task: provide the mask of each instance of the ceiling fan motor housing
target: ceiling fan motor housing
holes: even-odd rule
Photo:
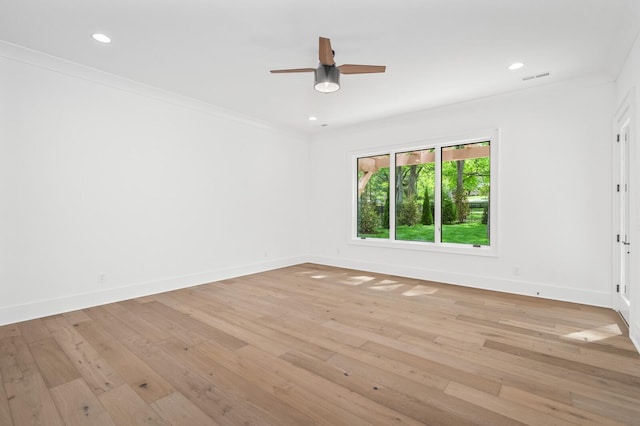
[[[340,70],[334,65],[329,66],[320,64],[315,71],[315,82],[314,86],[315,90],[324,93],[330,93],[339,90],[340,86]]]

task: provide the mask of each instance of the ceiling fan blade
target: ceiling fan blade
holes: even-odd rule
[[[327,66],[331,66],[335,65],[334,56],[332,48],[330,43],[330,39],[322,37],[319,37],[319,60],[321,64]]]
[[[274,70],[270,70],[271,73],[290,73],[309,72],[313,72],[316,70],[313,68],[301,68],[297,69],[286,69]]]
[[[342,74],[354,74],[375,73],[381,73],[385,72],[387,66],[367,65],[345,64],[338,67]]]

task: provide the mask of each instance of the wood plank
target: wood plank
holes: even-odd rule
[[[166,426],[167,424],[129,385],[125,384],[99,395],[100,401],[115,423],[119,425],[131,424],[140,425],[149,425]]]
[[[415,382],[443,391],[451,380],[439,370],[430,368],[428,362],[424,363],[420,361],[409,363],[405,363],[401,356],[396,359],[387,357],[373,351],[369,351],[364,346],[360,348],[342,348],[339,353],[359,360],[367,364]],[[491,383],[488,388],[498,394],[499,384],[495,383]]]
[[[150,403],[173,392],[171,385],[123,345],[112,337],[103,329],[92,321],[86,321],[77,325],[76,329],[100,354],[109,364],[133,389],[145,402]]]
[[[570,334],[586,330],[574,327],[569,328],[561,326],[557,327],[555,323],[540,326],[536,318],[528,324],[519,321],[499,319],[495,321],[491,321],[466,315],[459,315],[456,319],[467,322],[475,327],[483,327],[494,334],[496,329],[498,329],[497,337],[504,337],[505,339],[518,338],[523,341],[537,340],[546,342],[548,344],[553,343],[553,348],[568,352],[579,353],[592,351],[597,354],[609,353],[621,356],[637,358],[638,354],[635,348],[627,346],[629,339],[622,336],[610,335],[604,339],[597,341],[587,341],[569,337]]]
[[[62,350],[56,341],[52,338],[48,338],[31,344],[30,347],[31,352],[40,370],[48,388],[54,387],[76,379],[80,377],[80,373],[71,362],[67,356]]]
[[[94,393],[98,394],[112,389],[124,383],[123,379],[117,373],[100,355],[71,325],[58,329],[52,333],[56,341],[74,365]]]
[[[18,335],[14,335],[0,339],[0,374],[4,382],[4,387],[13,421],[15,425],[34,424],[64,425],[62,420],[40,373],[22,336]]]
[[[613,399],[603,400],[604,399],[602,394],[595,398],[573,393],[571,396],[571,405],[576,408],[596,414],[606,419],[606,423],[618,422],[623,424],[630,425],[637,423],[640,413],[637,401],[624,401],[624,398],[618,395],[612,395]]]
[[[588,364],[556,356],[548,355],[506,344],[489,340],[485,343],[485,347],[515,355],[520,358],[546,363],[555,366],[596,377],[609,381],[617,382],[636,389],[640,392],[640,377],[631,374],[627,374],[619,372],[620,366],[611,365],[612,369],[596,367]],[[633,373],[632,364],[627,364],[631,373]]]
[[[0,339],[7,337],[16,336],[20,335],[21,333],[18,324],[7,324],[9,325],[0,326]]]
[[[51,333],[53,332],[70,326],[70,324],[63,315],[56,315],[48,317],[42,319],[45,325]]]
[[[159,304],[156,302],[148,302],[143,304],[133,301],[126,301],[119,304],[123,306],[140,320],[141,319],[149,325],[153,324],[154,328],[159,328],[163,331],[159,334],[163,337],[156,340],[162,340],[169,335],[183,341],[189,345],[193,345],[206,339],[201,335],[183,326],[171,318],[167,318],[162,314],[153,309],[151,303]],[[139,321],[131,326],[137,329],[146,339],[148,326]]]
[[[111,304],[92,308],[85,310],[87,314],[93,321],[104,329],[109,330],[109,334],[120,340],[128,338],[137,335],[135,327],[137,324],[142,323],[155,331],[158,339],[164,338],[160,330],[143,320],[134,316],[122,306],[115,304]]]
[[[374,424],[374,418],[390,418],[389,424],[412,424],[410,419],[406,419],[400,416],[393,418],[382,409],[375,407],[369,407],[360,410],[360,401],[354,401],[350,408],[344,407],[349,401],[343,393],[345,390],[322,381],[316,377],[300,374],[298,380],[279,374],[279,368],[265,368],[251,356],[247,356],[236,352],[231,352],[214,344],[206,342],[195,347],[195,349],[214,359],[228,369],[245,378],[252,381],[255,385],[272,394],[284,402],[293,406],[313,419],[319,424],[343,425],[364,424]]]
[[[274,331],[265,327],[260,328],[259,324],[237,317],[229,312],[221,312],[211,313],[206,305],[195,308],[185,305],[175,306],[183,312],[187,313],[195,319],[227,333],[237,336],[243,341],[247,343],[279,355],[288,351],[289,347],[271,335],[266,336],[264,330]]]
[[[147,302],[145,306],[152,309],[164,318],[172,321],[177,324],[182,328],[199,335],[209,341],[213,341],[223,346],[232,349],[237,349],[247,345],[246,342],[207,324],[197,320],[186,314],[158,302]]]
[[[365,421],[373,423],[394,424],[413,424],[418,423],[409,416],[394,409],[374,401],[367,397],[350,391],[339,384],[318,376],[315,372],[300,368],[286,361],[248,346],[236,351],[249,359],[260,368],[282,376],[290,383],[295,383],[299,386],[316,393],[320,393],[331,402],[346,409],[341,400],[349,396],[344,402],[348,402],[350,406],[349,410],[360,418],[360,422]]]
[[[126,343],[127,347],[148,363],[156,372],[162,371],[165,378],[175,389],[183,394],[209,416],[219,423],[228,425],[258,423],[260,422],[260,418],[255,412],[243,410],[247,406],[233,405],[233,399],[226,394],[225,390],[214,386],[204,378],[183,364],[173,357],[142,338],[130,338]]]
[[[203,412],[188,399],[178,392],[175,392],[152,403],[151,406],[169,425],[209,426],[214,426],[219,424]]]
[[[524,424],[536,426],[536,425],[543,426],[553,425],[564,426],[575,425],[573,423],[549,416],[520,404],[514,403],[503,399],[497,396],[485,393],[461,384],[452,381],[448,386],[445,393],[499,414]]]
[[[23,425],[65,425],[40,374],[34,373],[25,376],[17,380],[13,380],[5,383],[5,389],[13,421],[16,426]]]
[[[28,344],[41,340],[52,338],[49,330],[41,319],[35,319],[28,321],[22,322],[17,324],[23,337]]]
[[[386,385],[387,380],[374,372],[370,374],[363,374],[348,368],[329,365],[299,353],[291,352],[280,357],[298,367],[313,372],[322,377],[380,404],[401,412],[419,422],[426,424],[430,422],[446,425],[450,424],[461,425],[473,423],[458,416],[454,413],[445,411],[432,404],[416,399],[414,394],[410,397],[404,393],[398,391],[397,387]]]
[[[541,390],[545,387],[557,390],[547,394],[543,392],[536,392],[540,395],[564,402],[562,398],[556,397],[563,394],[577,392],[585,396],[604,400],[610,403],[617,398],[626,398],[629,394],[632,400],[638,401],[637,396],[634,398],[632,394],[637,394],[637,388],[621,385],[595,377],[540,362],[533,361],[510,354],[485,348],[474,351],[469,351],[440,347],[428,347],[405,346],[407,351],[417,356],[425,357],[429,359],[434,356],[438,359],[453,364],[464,370],[470,364],[476,372],[483,375],[493,371],[503,371],[508,377],[513,376],[530,382],[529,386],[518,386],[530,392],[535,392],[536,388]],[[420,346],[420,342],[416,342],[416,346]]]
[[[528,378],[535,383],[545,383],[551,386],[555,386],[564,391],[579,391],[588,396],[594,395],[604,392],[612,392],[624,395],[628,394],[638,398],[640,388],[635,387],[594,376],[581,372],[564,368],[556,365],[526,358],[522,358],[517,355],[484,347],[476,349],[472,351],[415,340],[411,340],[403,349],[416,355],[429,358],[433,357],[444,362],[449,360],[463,367],[467,363],[475,363],[511,373],[519,376]]]
[[[312,420],[291,406],[282,402],[271,394],[256,387],[252,383],[241,376],[227,369],[215,361],[215,358],[207,357],[204,353],[188,348],[175,339],[168,339],[157,345],[181,363],[214,385],[227,390],[224,395],[230,400],[232,405],[245,412],[255,412],[262,421],[271,424],[311,424]]]
[[[416,420],[425,423],[433,422],[437,424],[453,424],[457,425],[481,423],[486,424],[506,424],[508,420],[501,416],[450,397],[438,390],[372,366],[355,359],[339,354],[334,355],[328,362],[322,362],[300,354],[290,353],[280,357],[295,365],[302,367],[331,381],[340,383],[344,387],[390,408],[397,409]]]
[[[390,339],[385,336],[376,335],[365,332],[363,333],[351,327],[333,321],[322,324],[323,326],[338,329],[344,332],[358,333],[372,340],[366,342],[359,348],[369,350],[376,354],[386,356],[391,359],[402,360],[406,361],[410,365],[415,366],[420,365],[420,369],[436,372],[443,377],[453,380],[457,380],[461,382],[480,389],[484,391],[497,394],[500,386],[499,382],[485,379],[451,367],[439,361],[445,361],[438,357],[434,357],[427,359],[417,356],[415,353],[407,352],[409,345]]]
[[[73,311],[64,313],[63,315],[69,324],[70,322],[71,326],[84,321],[89,321],[91,318],[82,310],[76,310],[78,311]]]
[[[294,348],[300,351],[316,357],[320,359],[328,359],[334,352],[319,345],[266,326],[262,321],[251,321],[237,316],[230,312],[219,312],[215,317],[208,314],[201,315],[193,314],[194,317],[202,318],[204,322],[211,322],[221,329],[236,333],[240,336],[246,336],[241,339],[255,347],[278,356]]]
[[[11,415],[8,398],[7,397],[4,386],[4,380],[0,371],[0,425],[6,425],[11,426],[14,424]]]
[[[51,389],[51,394],[66,425],[71,426],[81,425],[94,426],[115,426],[115,424],[84,380],[80,378],[65,384],[63,384]]]
[[[21,335],[15,335],[0,339],[0,373],[5,383],[20,379],[37,371],[37,368],[27,345]]]
[[[445,378],[449,381],[454,381],[484,392],[489,394],[498,395],[502,384],[511,384],[520,388],[555,399],[561,402],[570,403],[570,391],[560,389],[556,386],[542,385],[532,380],[528,377],[522,377],[505,371],[501,369],[478,364],[470,360],[460,361],[452,357],[441,358],[435,355],[429,358],[423,357],[424,353],[417,351],[412,353],[371,342],[369,342],[361,347],[384,357],[405,363],[411,366],[418,366],[422,369]]]
[[[281,317],[264,317],[261,322],[268,327],[307,341],[332,351],[336,351],[345,346],[357,347],[365,343],[368,340],[360,335],[355,335],[336,330],[329,330],[315,324],[311,321],[297,318],[294,322]]]
[[[565,404],[536,395],[527,392],[510,386],[503,386],[500,393],[500,398],[506,399],[533,409],[537,411],[568,422],[578,424],[591,424],[595,425],[610,424],[610,425],[621,424],[613,421],[609,418],[605,418],[594,414],[588,411]]]

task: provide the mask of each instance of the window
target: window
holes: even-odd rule
[[[396,153],[395,198],[395,231],[396,240],[420,241],[435,242],[434,218],[435,160],[435,148],[430,148],[416,151]]]
[[[372,238],[389,238],[389,174],[390,154],[377,156],[358,158],[357,162],[358,166],[358,236],[363,238],[367,237]]]
[[[493,131],[487,137],[440,141],[408,149],[391,149],[373,154],[355,156],[356,177],[355,192],[355,241],[398,247],[448,251],[481,249],[474,252],[495,253],[495,245],[492,241],[496,234],[495,194],[495,158],[497,137]]]

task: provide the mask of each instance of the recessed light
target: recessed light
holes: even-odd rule
[[[521,68],[525,65],[524,64],[520,62],[517,62],[512,64],[507,68],[510,70],[516,70]]]
[[[94,39],[99,42],[104,43],[110,43],[111,41],[111,39],[107,36],[103,34],[97,33],[92,35],[93,39]]]
[[[311,121],[316,121],[317,119],[318,118],[314,116],[310,116],[308,119]]]

